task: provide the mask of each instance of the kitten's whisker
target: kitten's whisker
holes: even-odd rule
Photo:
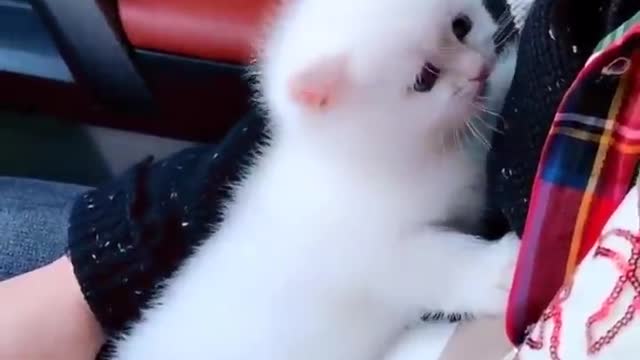
[[[499,113],[489,109],[481,104],[474,102],[473,105],[474,107],[484,113],[500,118],[502,118],[502,115]]]
[[[497,23],[498,27],[494,33],[493,36],[494,39],[498,38],[505,30],[509,28],[513,25],[512,20],[513,22],[514,16],[510,14],[509,15],[509,16],[499,20]]]
[[[489,108],[482,102],[478,101],[474,101],[471,103],[474,108],[475,108],[484,112],[486,111],[484,110],[489,110]],[[480,99],[480,97],[476,97],[476,99]]]
[[[496,125],[491,124],[487,119],[480,115],[477,115],[473,117],[476,119],[484,126],[494,132],[499,133],[503,133],[503,131],[497,128]],[[478,107],[478,110],[482,112],[484,114],[488,114],[501,120],[503,120],[503,116],[502,115],[484,108]]]
[[[511,28],[506,28],[495,34],[492,37],[494,44],[503,41],[504,39],[508,39],[514,35],[511,32],[514,30]]]
[[[511,25],[506,26],[502,29],[494,34],[492,38],[495,45],[495,43],[499,43],[505,40],[506,39],[510,39],[514,37],[517,33],[518,32],[516,27],[511,23],[509,24]]]
[[[466,123],[465,121],[465,126],[466,134],[472,142],[475,139],[477,139],[477,136],[475,132],[472,128],[470,124],[471,123],[467,121]]]
[[[517,30],[514,26],[513,28],[509,28],[498,34],[492,38],[494,44],[497,44],[502,42],[506,40],[512,39],[516,34],[517,36]]]
[[[466,123],[468,128],[471,132],[474,137],[475,138],[481,142],[487,149],[491,149],[491,145],[488,139],[484,136],[480,130],[476,128],[472,121],[468,121],[464,123]]]
[[[497,32],[508,23],[507,19],[511,16],[509,11],[506,11],[502,13],[495,22],[497,26],[496,32]]]
[[[481,112],[481,115],[475,115],[474,119],[478,120],[482,125],[493,132],[502,133],[502,131],[492,124],[486,119],[482,115],[487,114],[498,119],[502,120],[503,116],[500,114],[487,108],[481,104],[476,102],[471,103],[475,108]]]
[[[482,140],[483,138],[483,144],[484,144],[486,149],[488,150],[492,149],[490,148],[492,147],[490,138],[488,138],[482,134],[479,130],[476,130],[480,133]]]
[[[484,127],[493,132],[501,134],[503,133],[503,131],[499,129],[494,125],[489,122],[485,119],[480,116],[477,116],[473,119],[478,121],[480,126],[481,125],[484,126]]]
[[[504,24],[509,22],[510,21],[515,18],[515,17],[511,11],[507,9],[502,14],[498,19],[496,22],[498,26],[504,25]]]
[[[510,10],[509,9],[505,9],[501,15],[500,15],[496,21],[497,24],[501,24],[504,20],[506,18],[513,17]]]
[[[498,25],[498,27],[492,36],[494,40],[495,39],[498,38],[505,32],[513,26],[512,19],[513,21],[513,17],[509,17],[505,22]]]
[[[508,25],[515,17],[510,11],[505,11],[501,17],[496,21],[497,26],[500,27],[504,27]]]
[[[512,36],[516,35],[518,33],[517,28],[513,27],[513,28],[509,33],[509,34],[495,44],[496,49],[497,48],[501,47],[505,43],[512,38]]]

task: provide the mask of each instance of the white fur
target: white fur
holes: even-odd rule
[[[436,360],[440,358],[447,344],[456,330],[457,324],[440,322],[436,323],[422,324],[411,329],[388,351],[383,360]],[[469,360],[490,360],[488,359],[479,359],[475,358]]]
[[[457,147],[442,146],[443,140],[473,115],[476,84],[468,81],[491,56],[491,33],[496,28],[478,0],[290,0],[267,40],[260,66],[264,99],[272,120],[272,140],[238,187],[222,224],[170,282],[153,307],[144,312],[144,318],[117,344],[116,359],[309,360],[341,360],[380,359],[409,323],[428,310],[495,314],[503,311],[518,244],[512,235],[495,244],[437,226],[453,216],[463,216],[474,223],[483,203],[482,194],[483,171]],[[336,55],[348,56],[348,89],[324,111],[311,110],[291,100],[287,81],[319,60]],[[431,93],[406,92],[425,60],[437,62],[444,72]],[[475,22],[468,47],[454,42],[449,23],[458,12],[468,13]]]

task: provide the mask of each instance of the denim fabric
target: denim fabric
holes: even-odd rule
[[[0,281],[18,274],[26,272],[51,262],[64,254],[67,244],[67,228],[69,212],[75,197],[87,189],[80,186],[41,181],[28,179],[0,177]]]

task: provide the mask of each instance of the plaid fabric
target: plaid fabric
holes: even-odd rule
[[[640,12],[602,41],[563,99],[547,139],[534,184],[523,241],[508,308],[507,331],[513,344],[521,343],[529,326],[534,324],[562,284],[571,277],[576,266],[593,246],[605,223],[629,190],[640,155]]]

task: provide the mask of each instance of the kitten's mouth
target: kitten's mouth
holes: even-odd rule
[[[487,91],[488,85],[488,81],[491,74],[492,69],[487,66],[483,66],[479,73],[474,77],[470,78],[469,81],[473,83],[477,83],[477,87],[475,95],[476,98],[481,98],[485,96]]]
[[[440,76],[441,69],[436,66],[430,62],[426,62],[423,66],[419,74],[417,74],[416,78],[413,85],[413,91],[418,92],[428,92],[434,87]]]
[[[488,66],[483,66],[477,75],[469,80],[470,81],[482,82],[486,82],[489,78],[491,74],[491,68]]]

